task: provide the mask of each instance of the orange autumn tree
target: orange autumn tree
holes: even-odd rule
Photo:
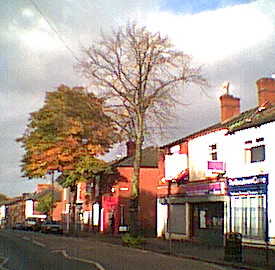
[[[60,85],[56,91],[47,92],[44,105],[41,109],[35,112],[31,113],[24,135],[16,140],[22,144],[25,151],[21,167],[22,167],[23,177],[34,178],[39,178],[44,176],[48,173],[54,171],[62,172],[66,177],[62,184],[66,187],[70,187],[72,191],[75,191],[77,182],[83,178],[79,179],[79,172],[83,163],[83,158],[93,160],[93,164],[97,162],[100,169],[102,166],[102,161],[97,157],[107,152],[114,143],[118,141],[119,136],[112,119],[105,114],[103,109],[104,105],[104,98],[98,98],[92,93],[87,92],[83,87],[77,87],[71,88],[65,85]]]

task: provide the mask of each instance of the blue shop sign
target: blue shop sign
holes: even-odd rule
[[[230,196],[245,195],[256,195],[267,194],[268,177],[268,173],[264,175],[259,175],[246,177],[236,178],[230,178],[227,180],[228,188],[228,193]]]

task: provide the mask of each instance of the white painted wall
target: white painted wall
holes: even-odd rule
[[[34,204],[33,200],[26,200],[25,205],[25,218],[27,218],[31,216],[33,216]]]
[[[160,197],[157,201],[157,237],[163,237],[161,236],[165,235],[167,227],[167,221],[168,209],[167,205],[165,205],[161,204],[161,200]]]
[[[269,213],[268,211],[269,221],[269,237],[275,238],[275,211],[273,211],[275,204],[275,121],[270,123],[266,124],[259,127],[242,130],[230,135],[225,136],[226,140],[225,154],[226,158],[227,168],[226,176],[230,178],[242,177],[255,175],[262,174],[269,174],[268,197],[268,205]],[[252,142],[249,146],[265,145],[265,161],[252,163],[246,163],[244,156],[244,150],[247,146],[244,141],[252,140]],[[265,138],[263,142],[256,143],[256,139],[261,137]]]
[[[225,161],[224,151],[225,141],[225,136],[226,130],[222,130],[214,132],[201,136],[197,137],[189,141],[188,145],[189,167],[189,173],[190,181],[200,180],[210,176],[209,172],[207,168],[207,163],[210,159],[209,152],[209,145],[217,144],[218,161]]]
[[[187,168],[188,168],[188,158],[186,154],[175,153],[170,155],[165,155],[165,178],[167,179],[171,179],[175,178],[178,174]]]
[[[5,219],[5,218],[6,210],[5,212],[6,206],[5,205],[1,205],[0,208],[0,220]]]

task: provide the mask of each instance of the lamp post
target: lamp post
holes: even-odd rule
[[[51,176],[51,203],[50,216],[51,222],[53,219],[53,210],[54,206],[53,208],[54,204],[54,170],[50,170],[49,173]]]
[[[268,179],[267,182],[265,190],[266,193],[265,198],[265,239],[266,255],[266,264],[269,265],[269,223],[268,206]]]
[[[171,229],[171,200],[170,202],[171,188],[172,180],[168,180],[167,182],[168,182],[167,199],[167,227],[169,238],[169,253],[172,254],[172,246]]]

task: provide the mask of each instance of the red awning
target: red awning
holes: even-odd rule
[[[188,168],[183,170],[173,179],[175,182],[188,181],[189,174],[189,170]]]
[[[160,180],[162,183],[171,182],[180,183],[178,182],[188,181],[189,175],[189,170],[188,168],[181,171],[181,172],[177,174],[174,178],[165,178],[165,177]]]

